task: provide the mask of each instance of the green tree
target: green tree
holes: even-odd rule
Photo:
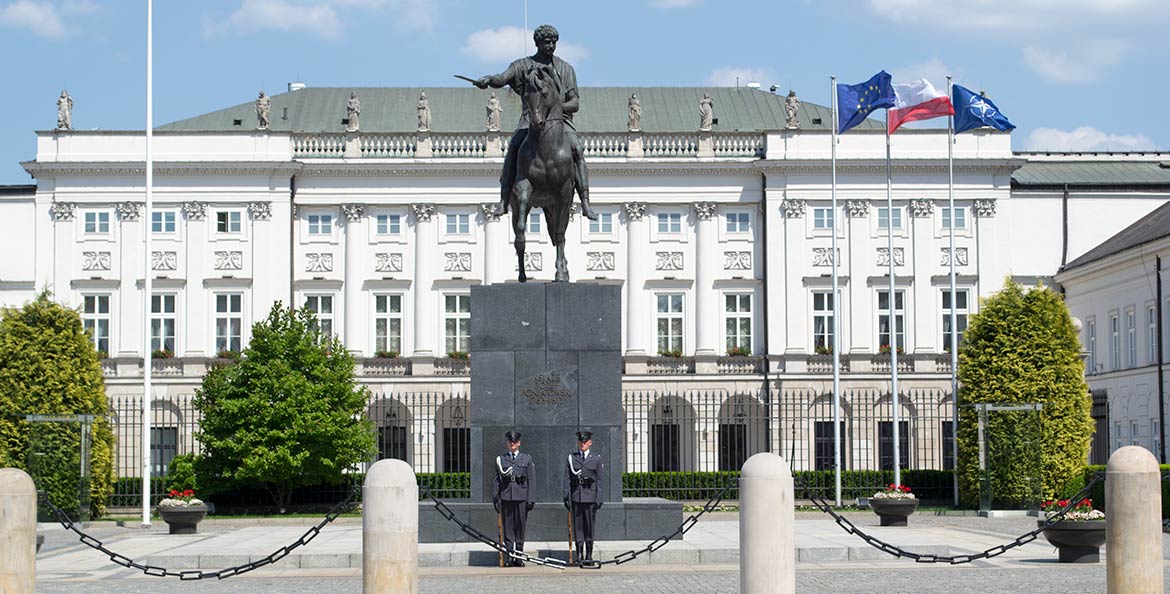
[[[1086,463],[1093,430],[1089,396],[1077,332],[1061,295],[1041,286],[1027,290],[1009,279],[1002,290],[982,302],[979,312],[972,316],[960,347],[958,376],[961,383],[959,394],[960,420],[958,439],[960,496],[964,505],[973,506],[979,502],[979,463],[977,418],[971,403],[1041,403],[1039,453],[1042,497],[1053,497],[1067,482],[1080,476]],[[1019,504],[1027,502],[1032,491],[1028,478],[1031,455],[998,461],[993,470],[993,489],[997,500]],[[998,413],[990,416],[985,438],[991,443],[1021,443],[1032,438],[1034,424],[1024,422],[1024,413]]]
[[[275,303],[266,320],[253,326],[250,343],[235,363],[214,368],[206,374],[193,402],[203,415],[198,436],[204,451],[198,463],[198,479],[202,489],[210,494],[236,488],[265,486],[282,512],[287,509],[292,492],[299,487],[341,482],[344,471],[371,459],[374,453],[374,431],[363,415],[368,392],[354,381],[354,361],[336,337],[321,337],[313,314],[305,309],[296,311]]]
[[[78,509],[85,486],[80,481],[80,423],[28,423],[23,415],[94,415],[89,449],[89,514],[97,518],[104,513],[114,483],[112,463],[113,436],[106,417],[108,405],[98,357],[91,338],[84,329],[79,313],[51,300],[51,294],[46,290],[20,308],[4,308],[0,316],[0,412],[0,467],[15,467],[28,470],[30,439],[37,440],[38,469],[34,472],[38,489],[46,491],[51,501],[65,510]]]

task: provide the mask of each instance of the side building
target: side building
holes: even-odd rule
[[[584,88],[576,124],[585,145],[596,222],[575,215],[568,231],[568,257],[573,280],[622,286],[623,378],[627,470],[734,470],[755,451],[782,451],[798,469],[831,469],[833,457],[831,355],[833,317],[840,314],[845,468],[893,468],[893,432],[888,345],[899,345],[901,467],[949,468],[951,416],[949,337],[1007,277],[1031,284],[1052,282],[1056,269],[1170,200],[1170,185],[1080,191],[1062,169],[1072,164],[1090,168],[1123,162],[1154,170],[1168,155],[1043,155],[1011,152],[1009,134],[983,130],[958,136],[954,146],[954,210],[950,209],[946,132],[923,129],[902,130],[893,137],[893,209],[887,208],[883,124],[871,121],[839,138],[837,208],[832,208],[830,110],[805,102],[789,128],[782,97],[751,88]],[[144,140],[142,132],[39,131],[36,159],[23,164],[38,184],[12,216],[24,234],[0,239],[6,251],[31,251],[15,284],[0,277],[0,303],[18,305],[43,286],[78,309],[93,332],[120,427],[118,472],[132,477],[138,464],[136,427],[146,348],[166,356],[154,360],[154,456],[159,473],[176,452],[192,451],[198,419],[188,403],[206,368],[247,345],[250,327],[277,301],[313,309],[323,329],[338,335],[358,359],[358,376],[373,394],[368,414],[378,427],[381,455],[407,459],[421,472],[467,470],[470,286],[516,280],[511,224],[493,214],[507,132],[484,131],[487,90],[425,88],[433,113],[429,131],[416,131],[416,88],[308,88],[273,96],[270,127],[256,130],[255,108],[248,103],[162,126],[155,133],[155,207],[148,221],[143,209]],[[527,270],[539,283],[551,279],[554,256],[543,220],[536,212],[527,223]],[[700,131],[694,108],[705,93],[714,97],[717,121],[712,131]],[[355,91],[365,106],[358,131],[345,131],[345,102]],[[149,227],[154,241],[149,265],[155,292],[146,308],[144,235]],[[636,92],[644,107],[639,131],[627,130],[627,99]],[[502,97],[505,122],[520,113],[517,98]],[[831,294],[832,263],[839,262],[840,294]],[[958,293],[950,299],[950,261],[956,266]],[[895,264],[895,294],[889,294],[888,263]],[[144,323],[151,328],[151,345],[143,345]],[[948,324],[952,305],[959,316],[955,329]],[[19,202],[0,196],[0,208]]]
[[[1170,366],[1167,362],[1167,351],[1170,347],[1166,326],[1167,312],[1170,308],[1170,264],[1170,204],[1166,204],[1067,264],[1055,278],[1064,287],[1069,308],[1082,324],[1082,342],[1086,357],[1086,372],[1092,395],[1097,423],[1093,453],[1102,453],[1092,462],[1105,464],[1109,452],[1128,445],[1139,445],[1148,449],[1164,462],[1166,407],[1170,391]]]

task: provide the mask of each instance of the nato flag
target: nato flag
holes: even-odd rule
[[[1011,130],[1016,127],[1002,114],[991,100],[964,87],[956,84],[953,87],[953,96],[952,100],[955,112],[955,133],[981,127],[991,127],[1001,131]]]
[[[883,70],[864,83],[852,85],[837,84],[837,104],[839,128],[838,132],[842,133],[862,123],[874,110],[895,106],[895,95],[891,82],[891,75]]]

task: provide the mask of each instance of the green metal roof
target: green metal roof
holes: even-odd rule
[[[1075,186],[1109,186],[1114,187],[1144,185],[1170,185],[1170,168],[1166,164],[1153,161],[1097,161],[1088,156],[1085,160],[1075,161],[1029,161],[1014,172],[1012,177],[1013,187],[1026,187],[1031,186],[1054,187],[1066,185]]]
[[[346,102],[353,91],[361,101],[360,128],[363,132],[414,132],[417,128],[417,102],[420,92],[425,91],[432,116],[432,132],[479,132],[485,129],[487,104],[491,91],[472,88],[441,87],[369,88],[309,88],[271,96],[270,130],[281,132],[341,132],[345,130]],[[766,131],[786,128],[784,96],[746,87],[581,87],[581,108],[574,120],[578,130],[588,132],[623,132],[627,129],[628,97],[636,92],[642,105],[641,129],[648,132],[691,132],[699,129],[698,103],[705,92],[714,98],[715,131]],[[162,131],[217,131],[254,129],[257,122],[253,101],[160,126]],[[828,107],[802,102],[798,116],[802,129],[829,129],[831,114]],[[510,130],[519,119],[520,98],[506,89],[495,90],[503,108],[501,123]],[[858,127],[882,130],[885,124],[872,118]]]

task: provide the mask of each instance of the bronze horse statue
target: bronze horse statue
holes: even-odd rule
[[[529,110],[529,131],[518,152],[516,176],[510,201],[520,282],[527,282],[527,277],[524,263],[527,223],[531,209],[539,207],[543,210],[550,239],[556,248],[556,270],[554,281],[564,282],[569,280],[565,250],[565,234],[569,221],[575,186],[575,168],[570,141],[567,135],[563,111],[563,94],[557,74],[551,66],[543,65],[533,68],[527,73],[524,88],[523,99]]]

